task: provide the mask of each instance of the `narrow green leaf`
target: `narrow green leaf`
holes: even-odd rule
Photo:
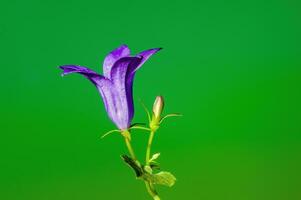
[[[160,153],[155,153],[150,160],[150,162],[151,162],[157,159],[160,155]]]
[[[133,169],[135,173],[137,178],[141,177],[143,174],[144,173],[142,167],[141,169],[140,164],[139,162],[134,160],[130,157],[126,155],[122,155],[121,157],[125,163]]]

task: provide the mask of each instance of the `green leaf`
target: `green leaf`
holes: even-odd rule
[[[151,162],[157,159],[160,155],[160,153],[157,153],[155,154],[151,157],[150,162]]]
[[[125,163],[133,169],[135,173],[137,178],[141,177],[144,173],[142,168],[139,166],[141,166],[139,162],[134,160],[130,157],[126,155],[122,155],[121,157]]]
[[[163,172],[165,171],[154,174],[144,174],[144,180],[145,178],[148,182],[149,181],[154,184],[164,185],[170,187],[174,185],[176,181],[176,178],[169,172]]]

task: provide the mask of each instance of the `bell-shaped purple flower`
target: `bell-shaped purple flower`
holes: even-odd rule
[[[157,48],[147,50],[140,53],[135,56],[130,56],[130,50],[126,45],[122,45],[108,54],[105,59],[103,65],[103,75],[98,74],[92,70],[85,67],[74,65],[65,65],[60,67],[63,71],[62,75],[73,73],[77,73],[81,74],[90,80],[97,88],[102,97],[105,107],[109,117],[116,125],[119,129],[124,130],[129,128],[131,124],[131,121],[134,115],[133,94],[133,82],[136,70],[140,68],[149,57],[161,49]]]

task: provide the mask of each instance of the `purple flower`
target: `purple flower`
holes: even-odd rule
[[[91,81],[97,88],[102,97],[106,110],[110,118],[116,125],[119,129],[124,130],[129,128],[131,124],[131,121],[134,115],[133,94],[133,80],[136,72],[148,59],[152,55],[162,48],[157,48],[146,50],[140,53],[135,56],[130,56],[130,50],[126,45],[122,45],[108,54],[105,59],[103,65],[103,75],[98,74],[92,70],[85,67],[74,65],[68,65],[60,66],[63,71],[62,75],[73,73],[77,73],[81,74]]]

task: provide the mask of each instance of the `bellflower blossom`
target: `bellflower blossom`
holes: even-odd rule
[[[105,107],[107,113],[109,117],[115,124],[120,130],[125,130],[129,128],[131,124],[132,119],[134,115],[133,94],[133,84],[135,73],[152,55],[162,48],[157,48],[146,50],[134,56],[131,56],[129,48],[125,45],[121,45],[106,56],[103,63],[103,75],[101,75],[88,68],[76,65],[65,65],[60,67],[63,71],[62,75],[66,75],[72,73],[78,73],[84,76],[92,82],[97,88],[103,100]]]

